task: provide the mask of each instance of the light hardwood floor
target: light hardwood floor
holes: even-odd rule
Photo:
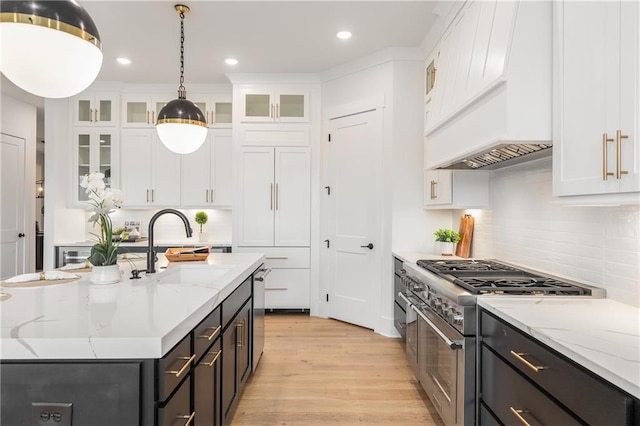
[[[303,425],[307,426],[340,425],[443,425],[437,413],[413,376],[406,361],[404,348],[399,339],[386,338],[366,329],[334,320],[300,315],[266,315],[266,339],[264,353],[257,370],[247,384],[233,420],[233,426]]]

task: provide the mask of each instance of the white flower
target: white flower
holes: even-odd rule
[[[83,176],[80,185],[81,187],[86,188],[86,193],[89,194],[96,190],[103,190],[106,186],[104,182],[104,174],[100,172],[95,172],[88,175]]]

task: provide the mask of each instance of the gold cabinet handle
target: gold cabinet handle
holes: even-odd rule
[[[274,115],[274,104],[271,104],[270,107],[270,118],[275,118]]]
[[[212,189],[210,189],[210,198],[212,204],[214,201],[214,190]]]
[[[242,322],[236,323],[237,334],[236,341],[236,346],[241,348],[244,347],[244,320],[240,321]]]
[[[623,174],[628,174],[628,171],[622,170],[621,155],[621,145],[622,139],[628,139],[628,135],[623,135],[621,130],[617,130],[616,133],[616,179],[621,179]]]
[[[437,181],[433,180],[432,179],[430,183],[431,187],[430,189],[431,193],[431,197],[430,195],[431,200],[437,199],[437,191],[436,189]]]
[[[155,111],[153,109],[151,112],[151,124],[155,124],[155,119],[156,119],[155,115]]]
[[[512,413],[516,416],[518,420],[520,420],[523,425],[527,426],[531,426],[522,415],[522,414],[527,413],[527,411],[514,408],[515,407],[510,406],[510,409]]]
[[[286,256],[266,256],[265,259],[270,260],[285,260],[289,258]]]
[[[523,357],[527,355],[526,353],[518,352],[511,350],[510,353],[517,359],[536,372],[537,372],[546,368],[543,366],[539,366],[535,365]]]
[[[151,202],[155,202],[155,191],[153,188],[151,191]]]
[[[147,111],[146,123],[149,124],[150,120],[150,111]]]
[[[217,353],[209,352],[210,355],[214,355],[213,359],[210,362],[206,363],[205,364],[210,367],[212,367],[216,362],[220,356],[222,351],[220,349]]]
[[[206,194],[206,203],[210,202],[209,201],[209,190],[205,190]]]
[[[221,327],[219,324],[217,327],[209,327],[208,329],[214,331],[209,335],[200,335],[199,338],[205,338],[208,340],[212,340],[219,331],[220,331]]]
[[[607,137],[607,133],[603,133],[602,137],[603,153],[603,165],[602,169],[603,173],[603,180],[607,180],[609,176],[613,176],[614,174],[610,172],[608,172],[608,166],[607,143],[610,142],[614,142],[613,138],[609,138]]]
[[[98,109],[96,109],[98,108],[94,109],[94,113],[95,117],[94,121],[97,123],[99,121],[98,118]]]
[[[187,420],[184,424],[184,426],[189,426],[194,418],[196,413],[195,414],[195,411],[190,414],[191,415],[186,415],[178,416],[177,418],[181,419],[185,419]]]
[[[276,115],[275,113],[277,119],[281,118],[280,117],[280,111],[279,104],[275,104],[276,111]]]
[[[186,360],[185,364],[178,370],[173,370],[167,371],[164,373],[169,374],[173,374],[177,377],[180,377],[189,367],[195,358],[197,356],[194,354],[190,356],[192,357],[186,357],[176,358]]]
[[[273,210],[273,183],[271,183],[270,186],[270,210]]]
[[[146,201],[148,204],[149,200],[149,189],[147,189],[146,192]]]
[[[279,208],[279,185],[277,182],[275,185],[275,210],[278,210]]]
[[[264,291],[285,291],[289,289],[285,287],[265,287]]]

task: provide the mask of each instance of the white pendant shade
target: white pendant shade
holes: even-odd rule
[[[170,151],[180,154],[189,154],[199,149],[204,142],[207,136],[207,127],[197,125],[182,123],[165,123],[156,125],[157,133],[161,141]]]
[[[72,96],[86,89],[96,78],[100,70],[103,58],[102,50],[93,44],[71,34],[53,29],[20,23],[3,22],[0,26],[0,70],[9,80],[22,89],[35,95],[50,98],[63,98]]]

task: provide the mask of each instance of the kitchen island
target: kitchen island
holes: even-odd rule
[[[81,279],[74,282],[26,288],[3,287],[2,292],[11,296],[1,302],[2,418],[2,425],[28,425],[33,416],[59,415],[73,420],[73,424],[110,425],[169,425],[179,417],[185,417],[181,424],[194,419],[197,406],[203,395],[197,389],[208,389],[211,401],[202,405],[215,411],[210,419],[199,415],[200,424],[218,424],[230,421],[242,388],[251,370],[253,278],[265,258],[262,254],[210,254],[205,262],[168,263],[160,254],[156,269],[160,272],[138,280],[128,279],[131,268],[144,269],[144,261],[122,263],[123,277],[121,282],[109,285],[93,285],[88,280],[88,273],[81,274]],[[69,409],[55,404],[72,404]]]

